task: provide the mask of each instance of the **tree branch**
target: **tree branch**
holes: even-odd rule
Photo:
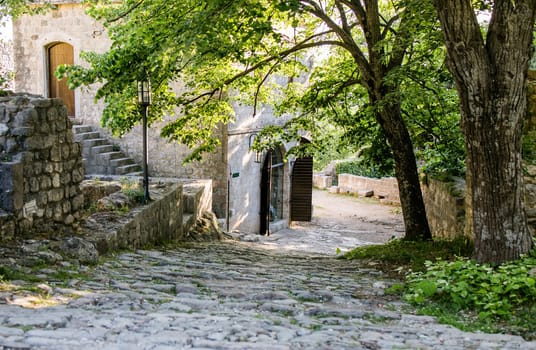
[[[257,106],[258,102],[258,96],[260,92],[260,90],[262,86],[266,81],[273,71],[277,65],[277,63],[275,64],[273,64],[265,75],[264,77],[258,85],[254,96],[253,116],[254,118],[256,115]]]
[[[369,62],[361,50],[352,37],[351,32],[347,32],[336,23],[322,10],[318,4],[311,0],[299,0],[303,3],[309,4],[310,8],[305,10],[324,22],[329,28],[333,30],[345,44],[343,47],[351,54],[360,69],[365,81],[371,80],[373,76],[372,70]]]
[[[329,40],[314,42],[308,42],[315,38],[331,32],[329,31],[313,35],[303,40],[303,41],[296,45],[275,55],[268,57],[261,61],[247,68],[241,72],[223,82],[221,86],[226,86],[247,75],[259,68],[277,59],[283,59],[296,52],[309,48],[325,46],[338,46],[345,47],[344,44],[339,41]],[[185,105],[193,103],[202,98],[207,96],[210,98],[222,87],[218,87],[210,91],[208,91],[189,100],[182,102],[181,104]]]
[[[113,23],[127,16],[140,6],[144,1],[145,0],[139,0],[139,1],[125,11],[114,18],[110,19],[107,19],[105,22],[106,25],[112,23]]]

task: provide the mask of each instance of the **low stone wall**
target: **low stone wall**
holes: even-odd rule
[[[524,184],[525,182],[525,207],[529,226],[534,236],[536,232],[536,165],[524,165],[525,169]]]
[[[210,212],[212,209],[212,182],[209,180],[199,180],[195,181],[189,181],[185,183],[183,188],[184,210],[183,232],[187,232],[194,226],[196,221],[206,212]]]
[[[374,196],[385,199],[393,203],[400,203],[400,199],[399,195],[398,186],[396,178],[385,178],[377,179],[347,174],[338,174],[338,185],[340,193],[345,193],[358,194],[364,192],[368,192],[372,191]]]
[[[131,209],[128,213],[123,216],[108,212],[96,213],[90,216],[82,226],[84,238],[93,243],[100,254],[119,249],[136,249],[151,244],[156,244],[178,239],[183,235],[182,184],[173,184],[170,190],[158,196],[153,190],[151,194],[153,201],[146,205]]]
[[[313,174],[313,185],[315,188],[322,189],[327,189],[331,187],[332,185],[332,181],[333,177],[331,175],[319,174]]]
[[[427,219],[434,237],[440,237],[446,239],[452,239],[464,235],[465,221],[465,181],[462,179],[456,179],[452,182],[444,182],[425,177],[421,186],[422,192],[426,207]]]
[[[212,205],[212,184],[210,180],[187,181],[176,179],[152,179],[151,182],[162,184],[151,186],[150,196],[152,200],[149,204],[131,209],[128,213],[121,215],[111,212],[94,213],[82,224],[85,239],[93,243],[100,254],[119,249],[134,249],[143,247],[147,245],[183,240],[204,212],[210,212]]]
[[[11,239],[17,236],[30,236],[33,232],[70,231],[76,227],[83,204],[83,196],[80,189],[80,184],[84,176],[80,144],[73,142],[72,126],[63,103],[60,99],[48,99],[22,95],[0,97],[0,207],[4,212],[3,217],[11,224],[2,226],[1,239]]]

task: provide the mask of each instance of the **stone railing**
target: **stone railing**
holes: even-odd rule
[[[52,232],[69,232],[76,227],[83,204],[83,196],[80,189],[80,184],[84,176],[80,144],[73,142],[72,126],[63,103],[60,99],[48,99],[21,95],[0,98],[0,215],[3,221],[0,239],[9,239],[23,235],[29,235],[38,229],[41,233]]]

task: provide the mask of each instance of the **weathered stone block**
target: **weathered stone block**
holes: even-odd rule
[[[62,160],[67,160],[70,158],[71,150],[69,145],[65,143],[61,145],[61,154]]]
[[[54,144],[50,150],[50,160],[54,162],[58,162],[61,161],[61,150],[60,146],[56,144],[55,146]]]
[[[9,129],[9,128],[6,123],[0,123],[0,136],[3,136],[8,135]]]
[[[71,202],[67,200],[64,200],[62,204],[63,209],[63,213],[66,214],[70,214],[71,210]]]
[[[40,185],[38,179],[34,177],[33,177],[28,180],[30,188],[30,192],[33,193],[35,193],[39,191],[40,189]]]
[[[79,169],[74,169],[72,173],[72,181],[75,183],[80,183],[84,178],[84,174],[83,170]]]
[[[36,125],[38,116],[37,112],[32,108],[27,108],[17,113],[15,117],[15,122],[16,120],[15,126],[21,127],[32,126]]]
[[[55,188],[59,188],[61,185],[61,181],[60,174],[58,173],[54,173],[52,176],[52,187]]]
[[[39,179],[41,190],[45,190],[43,191],[49,190],[52,186],[52,179],[47,175],[41,175],[39,178]]]
[[[76,196],[71,200],[71,208],[75,211],[82,209],[84,204],[84,196],[81,194]]]
[[[35,107],[40,108],[47,108],[52,106],[52,101],[51,99],[37,98],[33,98],[28,101]]]
[[[34,131],[33,127],[20,127],[16,128],[13,128],[11,131],[11,135],[15,136],[24,137],[29,137],[34,135]]]
[[[56,188],[51,190],[50,190],[46,193],[48,193],[48,201],[51,202],[57,202],[61,201],[64,197],[64,189],[62,188]]]
[[[56,109],[48,109],[47,112],[47,121],[51,122],[50,126],[51,125],[54,125],[56,120],[57,118],[58,120],[58,110]]]
[[[22,209],[23,201],[23,191],[24,187],[23,168],[22,163],[11,162],[7,163],[0,163],[0,209],[3,209],[9,212],[15,212]]]
[[[5,143],[5,152],[9,154],[13,154],[17,153],[20,149],[20,147],[18,143],[17,143],[15,139],[9,138]]]
[[[55,222],[62,222],[63,220],[63,207],[61,203],[59,203],[54,207],[54,211],[53,218]]]

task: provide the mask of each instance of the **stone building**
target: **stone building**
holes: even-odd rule
[[[311,211],[312,163],[310,159],[301,159],[291,162],[282,161],[289,144],[265,154],[259,163],[255,162],[255,153],[249,150],[251,142],[258,131],[265,125],[283,121],[275,118],[268,107],[255,117],[248,108],[236,106],[236,122],[229,126],[222,125],[217,132],[222,144],[214,153],[205,155],[203,161],[185,165],[181,162],[190,151],[184,146],[168,142],[159,136],[162,125],[150,125],[148,147],[150,176],[196,179],[211,179],[213,183],[213,210],[219,218],[224,219],[226,229],[247,232],[265,232],[288,226],[291,214],[290,198],[294,196],[294,219],[310,218]],[[81,1],[51,1],[57,8],[42,15],[24,16],[13,22],[13,30],[15,69],[15,91],[37,94],[47,97],[58,97],[64,99],[69,115],[78,122],[98,130],[129,156],[141,163],[142,156],[141,127],[137,127],[121,138],[113,138],[110,132],[99,127],[103,104],[93,102],[96,88],[69,90],[64,81],[59,81],[52,75],[58,64],[85,64],[79,57],[81,51],[105,52],[110,45],[110,41],[102,24],[85,14]],[[300,175],[291,177],[294,168],[289,165],[298,165]],[[291,178],[299,185],[291,186]]]

